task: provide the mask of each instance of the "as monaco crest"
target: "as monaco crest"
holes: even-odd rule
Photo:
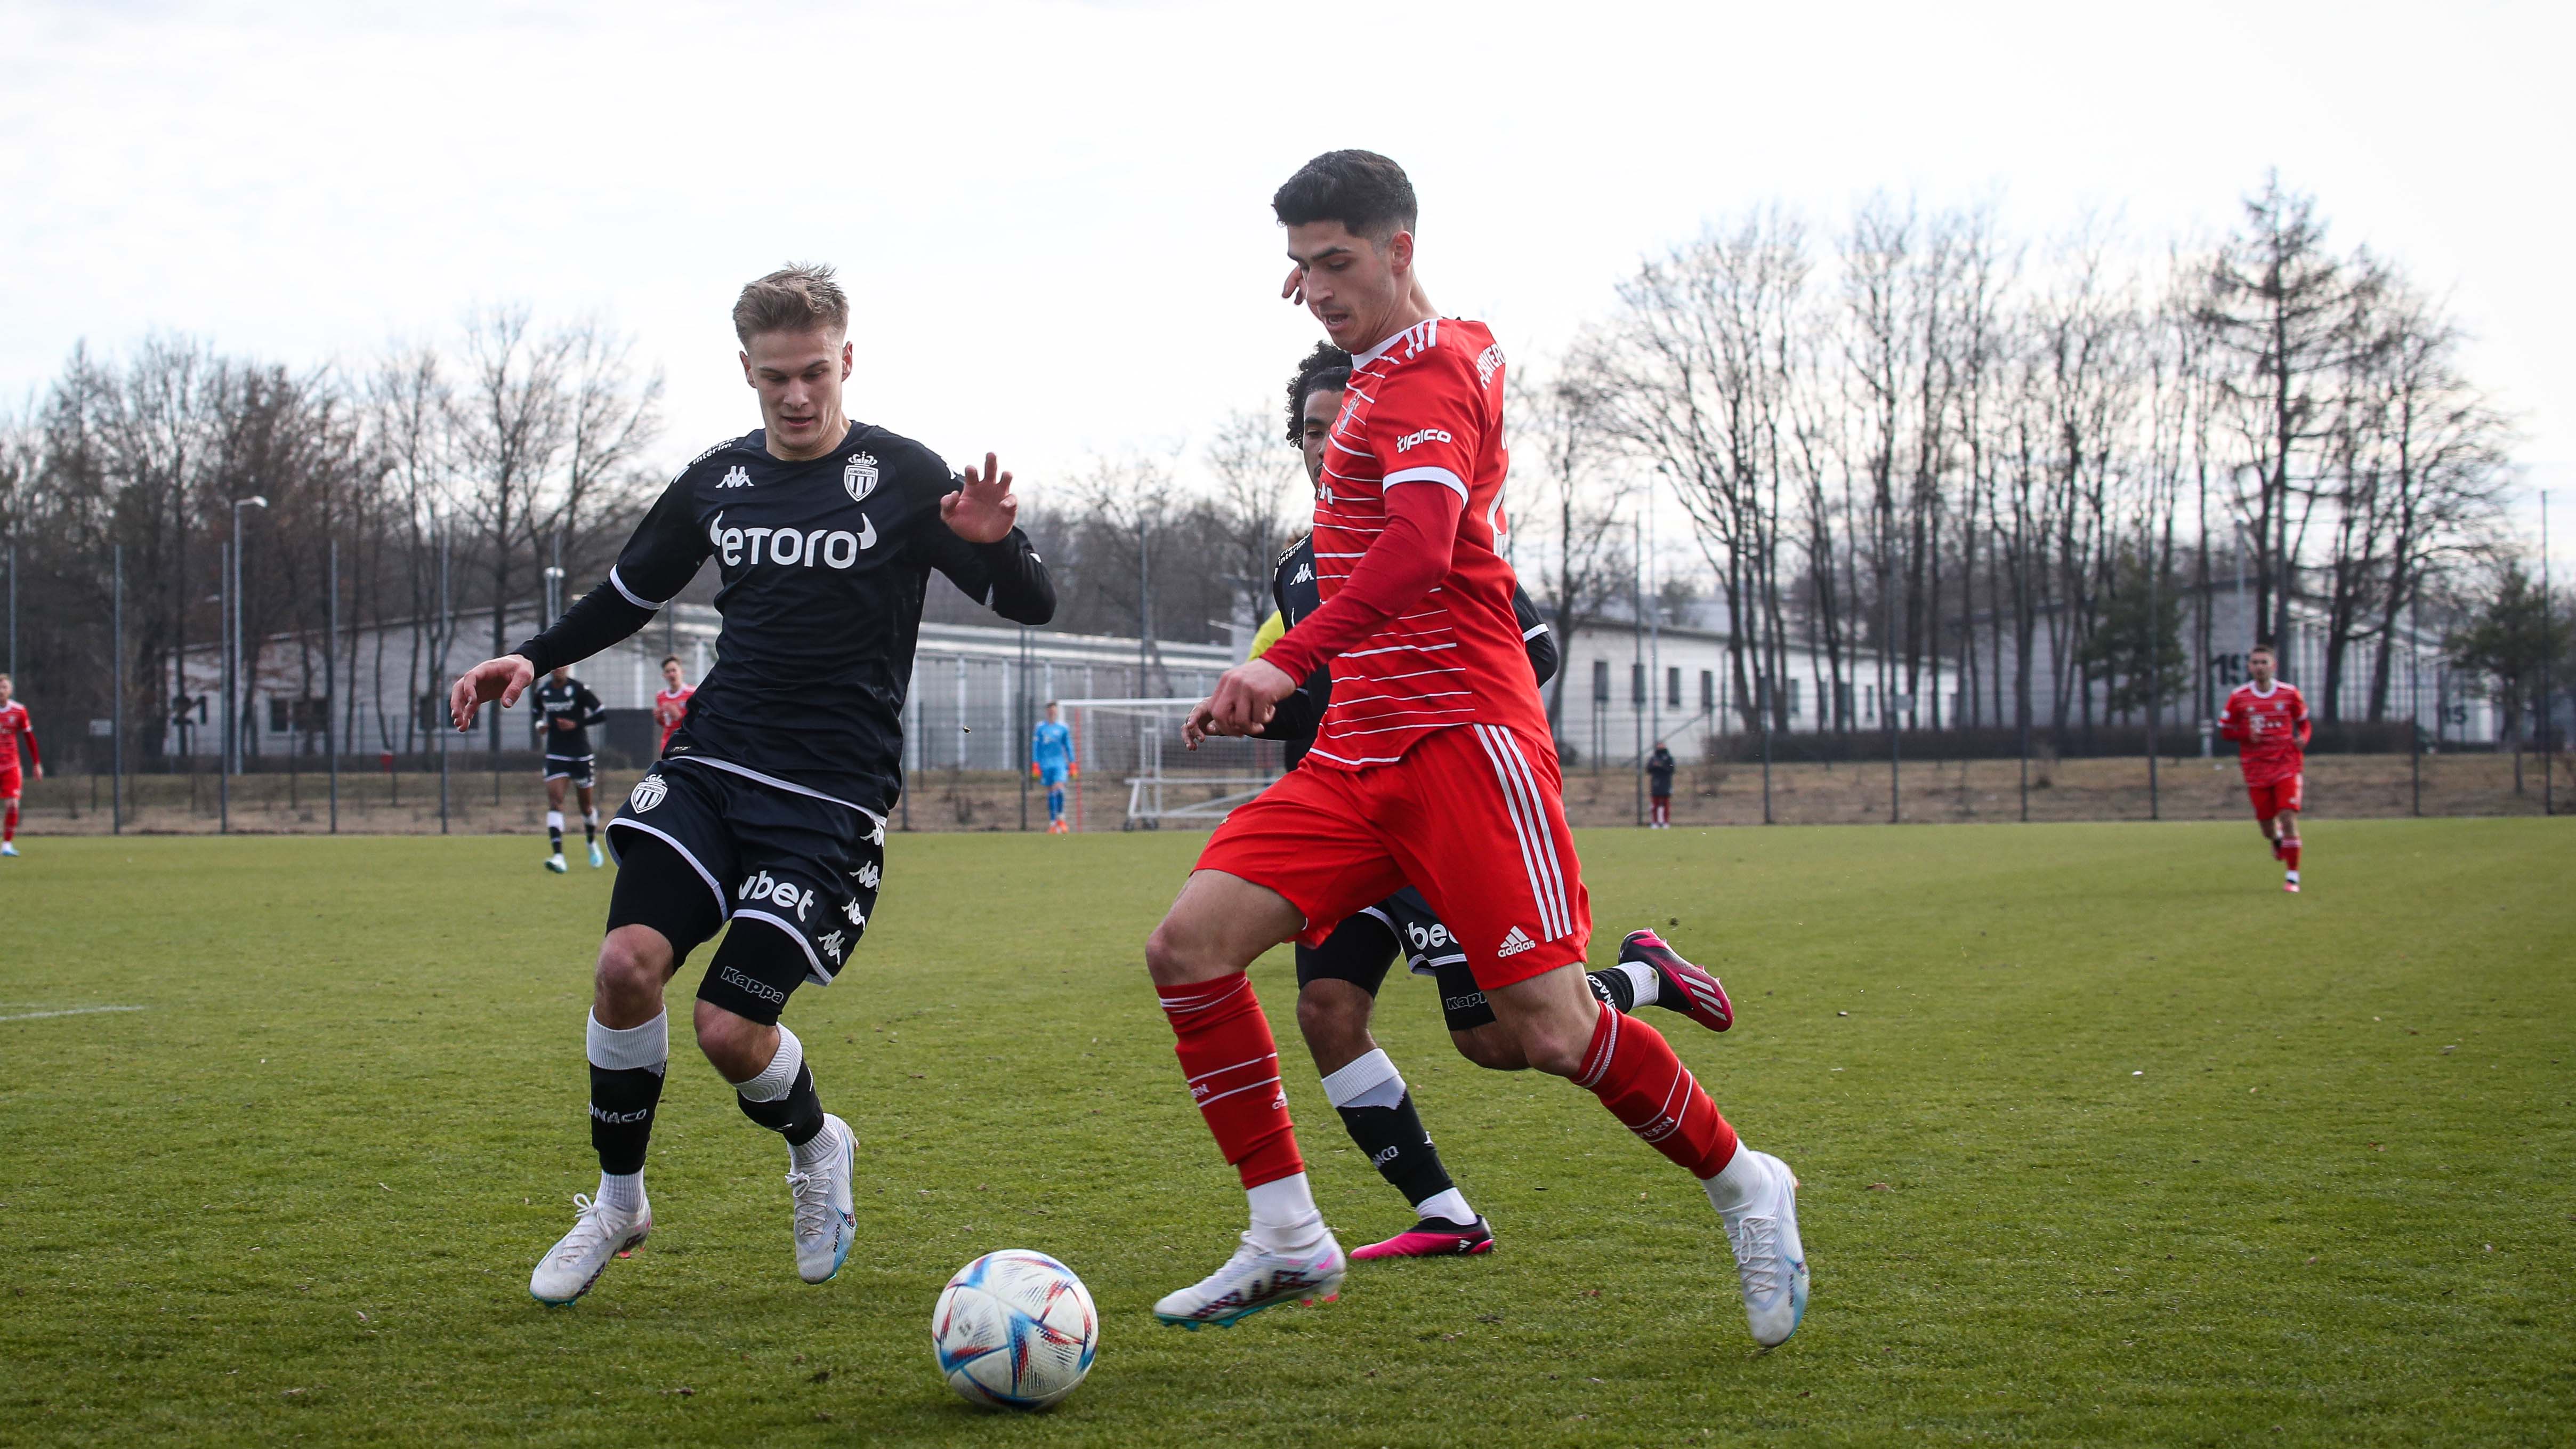
[[[648,774],[637,782],[630,795],[630,804],[638,812],[648,812],[662,802],[667,792],[667,784],[658,774]]]
[[[870,454],[864,452],[851,456],[844,470],[844,488],[854,502],[863,502],[875,489],[879,480],[877,460]]]

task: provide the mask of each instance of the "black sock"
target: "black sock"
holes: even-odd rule
[[[560,854],[562,849],[562,829],[558,826],[550,826],[548,832],[551,850],[552,854]]]
[[[1635,987],[1624,972],[1614,969],[1588,972],[1587,980],[1595,997],[1621,1014],[1632,1014],[1635,1006]]]
[[[596,844],[598,827],[595,821],[585,821],[585,833],[586,843]]]
[[[1394,1107],[1346,1107],[1337,1109],[1354,1143],[1367,1155],[1383,1177],[1412,1203],[1417,1205],[1454,1186],[1420,1120],[1408,1091]]]
[[[642,1171],[654,1114],[664,1082],[664,1072],[647,1069],[611,1069],[590,1065],[590,1112],[593,1143],[604,1173],[625,1176]]]
[[[795,1081],[785,1098],[764,1102],[756,1102],[737,1096],[742,1112],[755,1123],[781,1134],[791,1147],[802,1146],[811,1141],[823,1128],[823,1113],[809,1068],[800,1065]]]

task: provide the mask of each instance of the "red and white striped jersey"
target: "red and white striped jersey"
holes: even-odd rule
[[[2303,693],[2295,686],[2276,679],[2270,691],[2258,691],[2251,683],[2238,686],[2228,697],[2220,724],[2219,736],[2238,742],[2240,768],[2247,785],[2272,785],[2301,774],[2304,763],[2303,747],[2313,732]]]
[[[654,697],[653,715],[659,730],[657,752],[667,748],[672,735],[685,720],[689,701],[695,693],[695,686],[684,686],[677,690],[659,690]]]
[[[1394,762],[1428,732],[1473,723],[1510,727],[1544,748],[1551,739],[1513,602],[1517,579],[1497,548],[1507,525],[1500,497],[1508,465],[1503,426],[1505,364],[1502,352],[1482,323],[1431,318],[1358,355],[1329,443],[1315,506],[1313,544],[1319,596],[1328,603],[1385,527],[1387,489],[1411,485],[1449,488],[1466,502],[1448,573],[1416,606],[1332,661],[1333,697],[1306,760],[1352,770]]]
[[[0,767],[15,768],[21,764],[19,743],[20,735],[24,732],[31,752],[35,745],[31,717],[23,703],[13,700],[0,708]]]

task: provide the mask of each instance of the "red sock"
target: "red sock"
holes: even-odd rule
[[[2293,838],[2282,847],[2281,855],[2289,870],[2296,871],[2300,868],[2301,845]]]
[[[1661,1153],[1702,1180],[1717,1175],[1735,1154],[1738,1136],[1655,1028],[1603,1006],[1577,1084],[1592,1090],[1622,1123]]]
[[[1274,1038],[1247,974],[1237,973],[1211,981],[1161,988],[1160,1001],[1176,1032],[1176,1050],[1193,1096],[1228,1162],[1237,1167],[1247,1189],[1304,1171],[1281,1083]]]
[[[19,802],[13,798],[6,802],[5,824],[0,824],[0,841],[13,842],[19,818]]]

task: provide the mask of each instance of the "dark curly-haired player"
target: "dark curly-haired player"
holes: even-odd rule
[[[1397,958],[1436,983],[1446,1025],[1460,1054],[1490,1069],[1517,1070],[1527,1065],[1468,968],[1464,949],[1419,892],[1410,886],[1342,921],[1320,944],[1297,943],[1298,1024],[1328,1097],[1357,1147],[1416,1210],[1415,1225],[1383,1241],[1350,1251],[1353,1260],[1482,1254],[1493,1247],[1492,1231],[1456,1185],[1423,1125],[1405,1078],[1369,1031],[1377,994]],[[1732,1025],[1731,1007],[1718,980],[1678,955],[1651,930],[1629,932],[1616,967],[1586,973],[1594,996],[1622,1013],[1642,1004],[1662,1004],[1720,1032]],[[1350,371],[1348,354],[1326,342],[1307,357],[1288,385],[1289,440],[1301,448],[1310,484],[1321,487],[1325,453]],[[1319,608],[1311,536],[1284,552],[1271,582],[1275,609],[1258,637],[1251,657],[1260,658],[1272,640]],[[1277,705],[1259,735],[1284,742],[1291,770],[1303,758],[1332,696],[1329,669],[1319,668]],[[1537,687],[1544,687],[1559,666],[1555,639],[1525,591],[1515,588],[1512,600]]]

